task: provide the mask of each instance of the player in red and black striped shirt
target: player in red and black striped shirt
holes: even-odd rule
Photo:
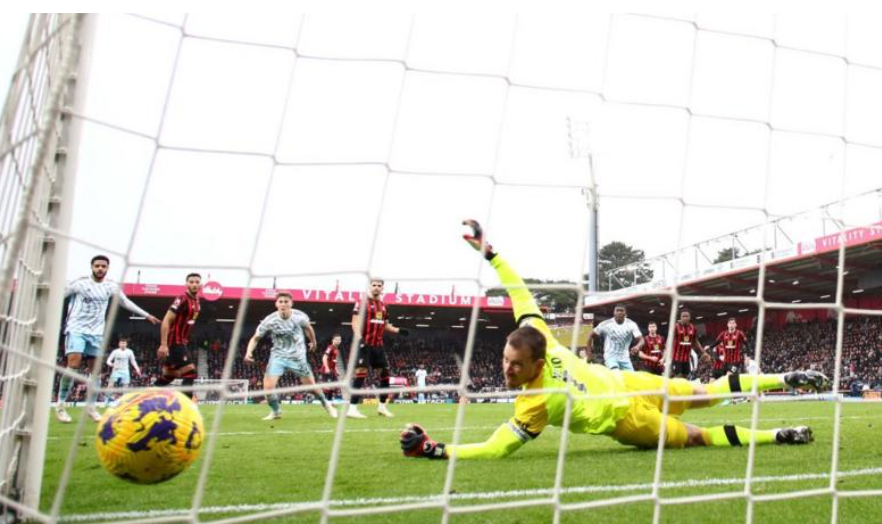
[[[323,382],[331,382],[335,381],[339,378],[338,361],[340,357],[340,346],[342,342],[342,335],[335,333],[332,337],[331,343],[327,347],[322,357],[322,365],[321,370]],[[333,398],[333,394],[336,390],[325,389],[325,394],[329,399]]]
[[[166,386],[177,378],[181,378],[184,386],[192,386],[197,376],[196,366],[189,353],[188,345],[190,332],[200,312],[200,301],[198,296],[201,286],[201,276],[197,273],[191,273],[186,276],[186,292],[176,298],[166,313],[161,326],[161,343],[157,352],[157,356],[162,365],[162,376],[156,380],[155,385],[160,386]],[[193,391],[188,391],[184,393],[193,399]]]
[[[649,334],[644,338],[644,347],[639,351],[638,355],[641,359],[645,371],[658,375],[663,374],[664,368],[664,359],[665,341],[663,336],[657,334],[657,324],[651,321],[648,325],[648,330]]]
[[[696,328],[691,322],[691,313],[685,309],[680,312],[680,321],[673,326],[673,335],[675,338],[673,348],[671,377],[688,378],[691,373],[691,353],[693,349],[705,360],[710,360],[710,356],[702,345],[698,341]]]
[[[390,381],[390,370],[383,345],[383,337],[385,333],[400,334],[407,337],[408,331],[403,328],[398,328],[389,323],[386,307],[382,300],[384,285],[384,281],[380,279],[372,279],[370,283],[370,293],[366,300],[363,324],[360,309],[360,303],[355,303],[351,324],[354,338],[359,352],[356,359],[354,386],[358,389],[363,388],[369,369],[380,369],[380,384],[382,388],[388,388]],[[354,418],[365,418],[357,409],[357,404],[361,402],[362,395],[353,395],[347,416]],[[378,414],[389,417],[393,416],[388,410],[386,404],[390,398],[386,393],[379,396]]]
[[[727,323],[727,330],[719,333],[716,339],[716,348],[717,354],[723,357],[722,373],[719,376],[729,373],[738,373],[742,372],[742,347],[748,341],[743,331],[737,329],[737,320],[732,316]]]

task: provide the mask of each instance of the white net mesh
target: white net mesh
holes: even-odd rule
[[[98,186],[109,196],[97,214],[81,213],[69,224],[75,265],[99,248],[122,262],[124,277],[138,270],[175,281],[194,266],[249,287],[277,278],[291,286],[336,278],[362,288],[370,274],[429,290],[454,282],[473,292],[495,285],[471,257],[446,255],[463,249],[453,227],[465,216],[483,220],[493,241],[523,273],[584,283],[587,222],[583,191],[596,191],[602,203],[601,241],[622,240],[668,256],[665,287],[650,292],[669,303],[671,325],[680,304],[728,303],[753,307],[757,311],[756,358],[761,366],[766,311],[824,309],[837,315],[834,391],[842,379],[842,342],[846,315],[880,315],[879,310],[847,306],[845,241],[840,243],[835,293],[826,300],[794,302],[768,299],[766,268],[777,218],[875,188],[880,160],[882,104],[873,98],[882,77],[876,21],[869,19],[710,17],[669,18],[636,14],[580,19],[421,17],[411,18],[239,17],[235,19],[112,17],[100,20],[95,46],[89,102],[70,113],[85,127],[81,162],[97,173],[78,181],[78,197]],[[438,508],[445,523],[455,515],[539,506],[551,507],[555,523],[571,512],[641,503],[653,504],[653,522],[660,522],[668,506],[741,499],[748,509],[736,520],[753,523],[755,503],[820,496],[832,497],[831,522],[837,522],[839,498],[879,495],[876,490],[838,490],[839,466],[841,402],[835,397],[832,449],[826,488],[765,494],[754,484],[779,481],[755,475],[756,446],[750,444],[743,478],[696,481],[696,485],[732,486],[731,492],[667,497],[662,490],[683,485],[664,480],[666,453],[659,447],[652,482],[642,486],[575,488],[564,485],[569,434],[561,431],[553,487],[522,493],[458,494],[454,489],[457,461],[448,462],[443,490],[435,497],[362,500],[350,506],[332,496],[348,420],[337,420],[322,497],[315,500],[232,509],[202,506],[218,439],[209,437],[190,511],[72,516],[73,520],[194,521],[215,513],[248,512],[224,522],[241,522],[318,511],[322,519]],[[695,267],[683,246],[759,223],[759,270],[749,297],[728,293],[683,293],[680,284]],[[206,382],[195,388],[231,401],[260,395],[265,391],[231,390],[233,366],[249,303],[242,300],[220,382]],[[878,194],[861,212],[841,205],[825,206],[822,222],[836,232],[878,221]],[[430,387],[474,398],[511,397],[513,392],[469,393],[469,370],[478,329],[478,303],[472,313],[459,383]],[[566,119],[589,122],[593,169],[568,157]],[[36,519],[57,522],[78,450],[72,445],[51,508],[20,508]],[[347,247],[347,257],[303,256],[291,245],[293,236],[306,246],[330,236]],[[4,388],[3,431],[15,431],[23,409],[9,409],[10,395]],[[4,181],[9,180],[23,145],[3,149]],[[317,223],[329,207],[358,215],[357,221]],[[28,355],[21,341],[4,342],[4,362]],[[461,403],[456,412],[452,443],[460,443],[467,409]],[[754,389],[750,428],[757,429],[763,399]],[[609,492],[612,497],[572,502],[566,495]],[[29,313],[3,319],[7,332],[33,317]],[[29,232],[54,232],[40,219],[29,216]],[[216,408],[210,434],[220,433],[225,404]],[[346,376],[328,386],[350,390],[352,360]],[[106,215],[115,217],[116,227],[95,227]],[[184,195],[200,202],[198,213],[182,202]],[[294,385],[279,392],[300,393],[310,388]],[[7,382],[27,366],[4,371]],[[73,441],[85,434],[82,416]],[[113,391],[93,382],[90,391]]]

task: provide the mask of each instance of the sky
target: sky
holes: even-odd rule
[[[178,283],[189,270],[200,270],[226,286],[242,285],[292,287],[361,289],[368,274],[383,276],[406,292],[474,292],[476,283],[498,283],[460,238],[464,217],[484,222],[491,242],[527,277],[576,280],[586,269],[588,211],[583,190],[595,183],[600,197],[600,242],[624,241],[652,256],[882,186],[882,37],[876,29],[882,20],[824,15],[686,15],[680,20],[633,15],[396,15],[386,14],[284,16],[240,13],[210,16],[103,15],[98,18],[84,115],[134,133],[84,121],[71,232],[114,253],[129,253],[130,267],[114,255],[110,276],[127,281]],[[66,273],[72,278],[86,273],[94,247],[73,245]],[[587,127],[578,144],[592,153],[593,174],[586,159],[571,155],[567,119]],[[850,208],[844,218],[858,226],[880,219],[877,205]],[[791,223],[791,234],[807,241],[821,235],[817,219]],[[9,71],[18,44],[3,36],[0,74]]]

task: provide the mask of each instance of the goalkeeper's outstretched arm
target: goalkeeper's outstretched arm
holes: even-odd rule
[[[454,455],[459,459],[494,459],[503,458],[513,453],[534,437],[512,422],[501,425],[485,442],[452,446],[432,440],[421,426],[410,423],[401,433],[401,448],[405,456],[421,458],[440,459],[447,459]]]

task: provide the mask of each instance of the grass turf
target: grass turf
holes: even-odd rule
[[[285,418],[271,422],[261,421],[266,406],[225,406],[203,501],[203,520],[239,517],[281,504],[309,502],[321,499],[336,424],[317,406],[283,406]],[[363,508],[354,499],[391,499],[383,502],[367,501],[367,505],[415,502],[442,492],[448,462],[402,458],[397,443],[398,430],[408,421],[420,422],[437,441],[451,440],[457,405],[393,405],[395,419],[379,418],[370,405],[362,407],[369,419],[347,421],[331,499],[350,502],[336,509]],[[94,423],[87,421],[88,437],[73,443],[75,425],[60,425],[53,420],[47,449],[42,502],[47,511],[57,493],[62,466],[73,444],[76,448],[75,466],[62,503],[61,517],[100,521],[120,518],[96,513],[136,512],[186,510],[191,504],[204,456],[186,472],[163,485],[139,486],[115,479],[101,468],[94,453]],[[760,427],[807,424],[815,428],[816,442],[805,447],[763,446],[756,449],[755,477],[769,477],[752,485],[753,494],[763,495],[829,487],[829,477],[806,478],[807,474],[829,474],[832,457],[834,403],[825,402],[763,403]],[[561,432],[551,427],[536,440],[503,461],[458,461],[453,484],[455,507],[549,498],[554,483]],[[561,503],[578,503],[651,493],[657,453],[624,447],[606,437],[570,434],[568,442]],[[702,448],[664,452],[661,496],[675,497],[744,491],[744,482],[721,480],[744,478],[747,462],[747,448]],[[843,404],[838,470],[852,473],[836,482],[839,490],[882,489],[882,450],[877,441],[882,419],[882,403]],[[829,493],[811,497],[759,502],[753,508],[755,523],[795,522],[807,524],[830,522],[834,504]],[[681,524],[711,522],[719,524],[744,522],[748,507],[744,498],[662,506],[661,522]],[[654,503],[632,503],[564,512],[560,522],[651,523]],[[461,441],[481,441],[512,414],[512,406],[504,404],[469,404]],[[552,505],[451,515],[451,523],[525,523],[553,521]],[[882,523],[882,497],[839,498],[837,511],[839,523]],[[704,426],[732,423],[749,426],[752,404],[738,404],[688,412],[683,419]],[[434,508],[379,515],[331,518],[332,522],[439,522],[442,510]],[[319,511],[311,511],[272,518],[269,522],[319,522]],[[204,405],[200,406],[209,429],[218,406]],[[72,415],[77,419],[82,412],[73,408]]]

